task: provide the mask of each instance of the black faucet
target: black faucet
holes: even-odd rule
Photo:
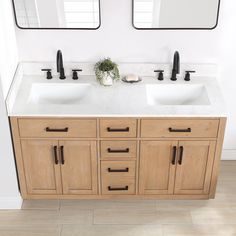
[[[174,55],[173,67],[172,72],[171,80],[174,81],[178,80],[177,79],[177,74],[181,73],[180,72],[180,58],[179,53],[177,50]]]
[[[63,79],[67,79],[66,78],[64,70],[63,62],[63,58],[61,50],[58,50],[57,53],[57,71],[60,75],[59,78],[63,80]]]

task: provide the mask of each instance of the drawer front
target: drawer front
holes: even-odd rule
[[[117,178],[111,177],[113,178],[102,178],[102,194],[107,195],[134,195],[135,193],[135,179],[132,177],[125,177]]]
[[[137,145],[136,141],[101,141],[101,158],[109,160],[114,159],[132,158],[136,158],[137,152]]]
[[[48,138],[69,138],[67,137],[74,138],[96,138],[96,120],[94,119],[83,120],[83,119],[79,120],[71,119],[20,119],[18,120],[20,136],[23,138],[37,137]]]
[[[135,161],[102,161],[101,164],[101,170],[102,178],[108,178],[113,177],[118,179],[121,177],[135,177],[135,173],[136,163]]]
[[[100,121],[100,136],[104,138],[127,138],[125,137],[131,138],[135,138],[137,135],[137,120],[135,119],[103,119],[101,120]]]
[[[134,161],[102,161],[101,164],[101,168],[102,190],[102,194],[117,195],[121,194],[119,195],[135,194],[135,171],[136,165],[135,167],[136,162]]]
[[[208,138],[216,138],[218,133],[219,120],[197,120],[199,119],[193,120],[182,120],[184,119],[176,120],[154,120],[144,119],[142,120],[141,121],[141,137],[144,138],[153,138],[157,137],[160,138],[164,137],[169,138],[173,137],[180,138],[185,137]]]

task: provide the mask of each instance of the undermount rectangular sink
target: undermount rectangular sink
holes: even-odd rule
[[[29,97],[29,101],[30,103],[39,104],[52,104],[59,105],[68,104],[66,105],[73,104],[77,104],[87,95],[89,90],[91,86],[90,84],[82,84],[66,83],[68,84],[62,83],[49,83],[51,84],[43,83],[34,83],[36,84],[32,84],[32,85]]]
[[[208,95],[206,87],[202,84],[151,84],[146,86],[147,102],[149,106],[172,105],[178,106],[181,105],[210,105],[210,101]]]

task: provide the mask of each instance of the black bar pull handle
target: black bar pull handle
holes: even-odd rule
[[[107,130],[109,132],[129,132],[130,128],[129,127],[123,128],[125,129],[119,128],[114,128],[108,127]]]
[[[58,165],[59,164],[57,150],[57,146],[54,146],[53,148],[54,152],[54,156],[55,164]]]
[[[183,129],[177,129],[169,128],[169,132],[178,132],[187,133],[191,133],[192,131],[192,129],[191,128]]]
[[[46,129],[46,132],[68,132],[69,130],[69,128],[68,127],[61,129],[51,129],[50,127],[46,127],[45,131]]]
[[[108,153],[129,153],[129,148],[127,148],[123,150],[116,150],[109,148],[107,149]]]
[[[184,147],[182,146],[180,146],[180,155],[178,163],[180,165],[182,165],[183,159]]]
[[[172,163],[172,165],[175,165],[176,164],[176,160],[177,148],[178,147],[174,146],[173,149]]]
[[[108,168],[108,172],[113,173],[125,173],[129,172],[129,168],[123,169],[114,169]]]
[[[108,190],[111,191],[128,191],[129,187],[127,186],[119,188],[114,188],[110,186],[108,186]]]
[[[61,164],[64,165],[65,164],[64,153],[64,146],[62,146],[60,147],[61,159]]]

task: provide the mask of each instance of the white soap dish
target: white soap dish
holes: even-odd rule
[[[128,83],[132,83],[130,84],[135,83],[137,83],[142,81],[142,80],[139,76],[138,80],[132,81],[133,80],[129,81],[127,81],[124,77],[122,80],[123,82]]]
[[[130,83],[136,83],[142,81],[142,79],[138,76],[134,74],[129,74],[125,76],[122,80],[123,82]]]

